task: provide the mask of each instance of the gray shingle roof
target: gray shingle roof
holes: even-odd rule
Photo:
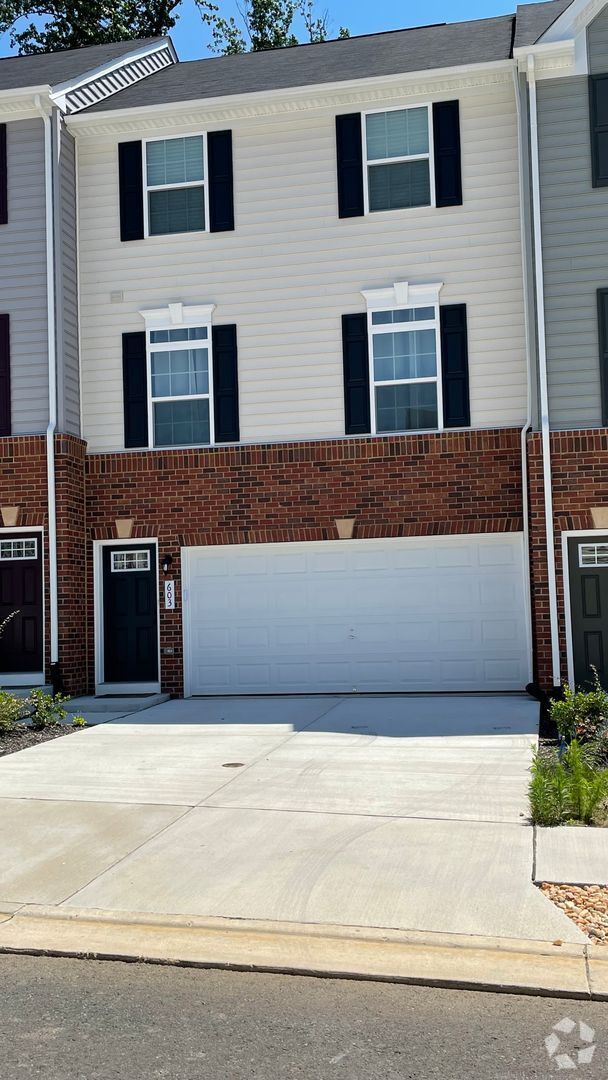
[[[514,43],[514,48],[535,44],[556,20],[571,4],[574,0],[545,0],[545,2],[519,5],[517,9],[516,24],[516,31]]]
[[[191,100],[390,75],[508,59],[511,53],[514,16],[503,17],[401,30],[263,52],[210,58],[172,65],[89,109],[87,113]]]
[[[4,58],[0,58],[0,91],[5,90],[47,85],[54,86],[82,75],[154,41],[162,41],[163,39],[150,38],[143,40],[132,40],[57,52]]]

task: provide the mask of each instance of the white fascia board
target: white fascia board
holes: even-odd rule
[[[548,43],[570,39],[574,39],[579,32],[587,27],[605,6],[606,0],[574,0],[569,6],[542,35],[537,44]]]
[[[441,83],[447,80],[474,80],[470,85],[481,85],[500,76],[511,80],[512,60],[506,59],[483,64],[463,65],[447,68],[426,69],[383,76],[375,76],[328,82],[237,94],[229,94],[206,98],[201,97],[128,108],[72,114],[68,119],[68,125],[73,128],[99,125],[108,125],[109,120],[119,125],[122,120],[140,118],[145,119],[156,114],[190,112],[194,109],[208,110],[237,108],[249,105],[254,111],[258,104],[262,108],[273,103],[300,99],[304,97],[319,98],[322,105],[323,99],[333,94],[363,90],[368,87],[390,87],[402,84],[406,93],[409,85],[423,86],[432,92],[434,83]],[[441,85],[434,89],[440,91]]]
[[[52,108],[50,97],[51,88],[48,84],[43,86],[11,89],[0,91],[0,120],[4,122],[40,117],[40,108],[37,104],[37,99],[51,112]]]
[[[180,303],[172,303],[161,308],[140,310],[139,314],[145,322],[146,330],[157,330],[170,329],[174,327],[195,327],[207,325],[211,322],[212,314],[215,309],[216,304],[184,305]]]
[[[178,59],[171,38],[167,37],[125,53],[111,61],[100,65],[85,72],[76,78],[54,85],[51,92],[51,99],[58,104],[70,93],[91,81],[109,74],[125,65],[169,47],[175,63]]]
[[[513,51],[514,59],[521,71],[527,70],[529,57],[534,57],[536,76],[538,80],[560,77],[564,75],[587,74],[587,64],[586,35],[584,31],[574,37],[552,42],[543,41],[532,45],[518,47]]]
[[[365,299],[368,311],[415,306],[429,306],[438,304],[440,292],[443,286],[442,282],[419,284],[411,284],[407,281],[395,282],[391,287],[379,289],[361,290],[361,294]]]

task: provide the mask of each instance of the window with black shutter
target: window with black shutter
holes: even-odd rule
[[[594,188],[608,186],[608,74],[590,76],[589,83],[591,144],[592,182]]]

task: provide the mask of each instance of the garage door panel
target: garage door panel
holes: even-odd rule
[[[403,539],[224,547],[184,549],[182,554],[188,597],[185,606],[188,692],[196,694],[231,693],[311,692],[520,689],[528,679],[528,665],[522,536]]]

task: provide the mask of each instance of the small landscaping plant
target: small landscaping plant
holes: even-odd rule
[[[597,767],[593,745],[583,745],[574,738],[563,754],[556,752],[551,756],[536,755],[531,769],[532,775],[529,787],[530,812],[533,823],[543,826],[553,826],[575,823],[588,825],[601,823],[608,800],[608,769]]]
[[[8,734],[14,730],[16,726],[27,715],[28,707],[27,700],[18,698],[14,695],[7,691],[0,690],[0,735]]]
[[[39,689],[34,689],[26,699],[32,728],[37,731],[41,731],[48,727],[56,726],[66,719],[67,712],[63,705],[70,699],[64,695],[58,693],[54,696]]]
[[[82,716],[78,715],[73,717],[72,726],[76,728],[83,728],[87,726],[87,720]]]
[[[597,672],[594,669],[594,680],[592,689],[588,691],[570,687],[567,683],[563,688],[563,699],[552,701],[550,707],[551,718],[556,724],[559,735],[569,743],[574,739],[584,743],[594,739],[602,731],[608,727],[608,692],[601,686]]]

